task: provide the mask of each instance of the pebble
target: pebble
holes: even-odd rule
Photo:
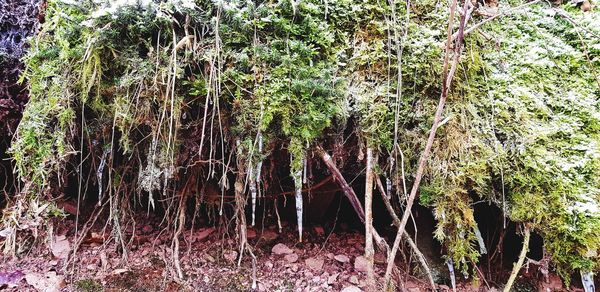
[[[359,272],[367,272],[368,266],[369,264],[367,260],[364,256],[357,256],[354,263],[354,269]]]
[[[293,253],[289,254],[286,254],[284,258],[288,263],[293,263],[297,261],[298,261],[299,257],[297,254]]]
[[[349,257],[343,254],[339,254],[334,257],[336,261],[337,261],[341,263],[346,263],[350,261]]]
[[[344,287],[341,291],[342,292],[361,292],[363,291],[359,288],[355,286],[351,285],[351,286]]]
[[[272,253],[276,255],[290,254],[294,252],[293,251],[283,243],[279,243],[272,247]]]
[[[322,269],[324,264],[324,260],[319,258],[309,258],[305,260],[306,265],[311,269],[317,271]]]

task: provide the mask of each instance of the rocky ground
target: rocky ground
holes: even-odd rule
[[[74,223],[65,219],[55,231],[51,249],[37,249],[19,258],[3,258],[0,267],[0,285],[8,291],[245,291],[252,290],[252,259],[246,252],[238,267],[238,246],[233,236],[213,227],[196,229],[192,232],[186,231],[181,246],[181,265],[184,280],[176,280],[177,271],[173,264],[171,235],[154,227],[158,224],[138,224],[126,255],[104,240],[109,234],[103,234],[101,228],[87,233],[73,261],[71,256],[75,240],[73,235]],[[305,241],[298,244],[295,228],[284,223],[282,233],[274,227],[262,229],[248,228],[248,237],[257,261],[257,291],[361,291],[365,283],[366,260],[362,257],[364,238],[358,230],[352,230],[343,224],[334,233],[325,231],[322,226],[312,226],[305,236]],[[407,277],[406,288],[410,291],[426,291],[427,282],[414,277]],[[383,255],[379,253],[376,257],[377,272],[382,275],[385,268]],[[440,289],[447,290],[449,286],[441,285]],[[140,222],[158,222],[149,219]],[[478,289],[469,285],[469,291]]]
[[[181,243],[181,267],[184,275],[183,280],[176,280],[177,270],[173,263],[171,234],[158,228],[158,218],[139,218],[135,228],[126,229],[125,233],[130,239],[126,255],[109,240],[109,234],[103,234],[101,226],[87,233],[73,259],[71,255],[74,247],[74,223],[71,219],[61,222],[55,230],[51,248],[38,248],[18,258],[4,257],[0,265],[0,290],[15,291],[252,291],[253,268],[251,256],[246,253],[238,267],[238,246],[233,235],[212,227],[197,228],[192,232],[186,230]],[[253,291],[363,291],[365,284],[366,260],[362,257],[364,240],[359,230],[353,230],[343,223],[333,232],[329,232],[319,225],[310,227],[303,243],[297,242],[295,228],[284,223],[281,233],[275,225],[269,228],[249,228],[247,235],[257,260],[256,269],[257,288]],[[552,276],[547,283],[542,281],[537,288],[522,280],[516,287],[518,291],[562,291],[562,286],[558,278]],[[426,281],[413,276],[404,275],[406,292],[430,291]],[[457,291],[496,291],[485,284],[470,281],[458,284]],[[386,260],[382,254],[376,254],[376,273],[383,275]],[[452,291],[447,285],[438,285],[439,291]],[[131,236],[133,229],[136,235]]]

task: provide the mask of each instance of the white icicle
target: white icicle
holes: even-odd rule
[[[475,231],[475,235],[479,244],[480,254],[486,254],[487,252],[487,250],[485,246],[485,243],[481,234],[480,230],[477,225],[478,224],[475,224],[474,231]]]
[[[453,291],[456,291],[456,281],[454,269],[453,262],[451,259],[448,259],[447,262],[446,261],[448,267],[451,281],[451,283]]]
[[[110,152],[110,148],[108,148],[104,150],[99,167],[98,167],[97,171],[98,191],[98,205],[100,205],[103,197],[103,171],[106,164],[106,160],[107,156]]]
[[[303,226],[302,221],[303,209],[302,186],[302,169],[300,169],[294,174],[295,192],[296,209],[297,215],[297,220],[299,237],[299,241],[302,242],[302,238]]]
[[[389,178],[386,177],[386,190],[388,199],[392,198],[391,197],[392,191],[392,184]]]
[[[594,292],[595,290],[595,286],[592,272],[588,272],[580,271],[581,277],[582,282],[583,286],[585,292]]]
[[[254,171],[253,168],[249,168],[250,174],[250,176],[249,189],[251,193],[252,203],[252,219],[251,226],[255,226],[255,221],[256,201],[257,194],[256,181],[256,176]]]
[[[262,161],[263,160],[259,160],[254,170],[251,166],[250,169],[250,179],[249,188],[251,193],[252,201],[252,221],[251,226],[255,225],[256,204],[257,196],[257,191],[259,187],[261,177]],[[259,132],[257,139],[258,139],[258,154],[260,155],[262,152],[262,146],[263,142],[262,140],[262,136]]]

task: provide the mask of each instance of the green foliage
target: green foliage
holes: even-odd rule
[[[31,185],[27,193],[35,199],[45,187],[64,177],[64,165],[73,159],[83,135],[94,160],[101,160],[104,152],[121,159],[111,160],[113,192],[133,176],[136,189],[152,194],[157,189],[167,190],[166,184],[184,181],[184,171],[204,158],[229,165],[228,152],[251,167],[269,155],[274,140],[287,146],[292,158],[291,173],[301,169],[306,150],[320,141],[327,129],[353,119],[360,142],[378,151],[381,156],[393,156],[397,163],[377,166],[379,174],[389,174],[397,189],[401,189],[401,165],[411,174],[424,147],[441,88],[441,75],[448,7],[439,1],[412,2],[409,12],[400,0],[390,7],[388,2],[366,0],[250,2],[240,1],[221,2],[172,0],[157,3],[152,1],[101,3],[86,1],[75,5],[49,0],[47,18],[26,59],[31,98],[11,151],[21,178]],[[472,201],[485,199],[501,207],[510,219],[531,225],[544,239],[546,249],[560,273],[566,277],[575,270],[598,270],[600,241],[600,147],[600,114],[598,74],[600,47],[600,13],[593,11],[585,14],[567,7],[568,19],[545,4],[536,4],[490,22],[468,35],[461,60],[420,192],[420,203],[433,207],[438,224],[435,235],[444,245],[446,254],[465,274],[478,257]],[[258,137],[264,138],[265,151],[257,153]]]

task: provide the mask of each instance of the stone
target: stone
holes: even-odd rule
[[[341,263],[346,263],[350,261],[350,259],[347,255],[341,254],[337,255],[336,256],[335,254],[334,259],[337,261]]]
[[[342,289],[341,292],[361,292],[363,291],[359,288],[353,285],[349,285],[351,286],[347,286]]]
[[[332,275],[327,278],[327,282],[330,286],[331,285],[337,282],[337,281],[339,274],[340,273],[336,273]]]
[[[324,260],[320,258],[309,258],[305,260],[306,265],[311,269],[315,271],[319,271],[323,268],[324,262]]]
[[[265,261],[265,267],[269,268],[267,269],[271,269],[275,266],[274,265],[271,261],[267,261],[266,263]]]
[[[283,243],[279,243],[272,247],[272,253],[276,255],[280,255],[289,254],[293,253],[293,250],[292,250],[284,244]]]
[[[368,260],[363,256],[359,256],[355,258],[354,267],[354,268],[356,271],[366,273],[369,265]]]
[[[348,281],[353,284],[358,285],[359,283],[358,277],[356,275],[352,275],[349,279]]]
[[[284,257],[285,260],[289,263],[294,263],[294,262],[298,261],[299,257],[297,254],[293,253],[289,254],[286,254]]]

